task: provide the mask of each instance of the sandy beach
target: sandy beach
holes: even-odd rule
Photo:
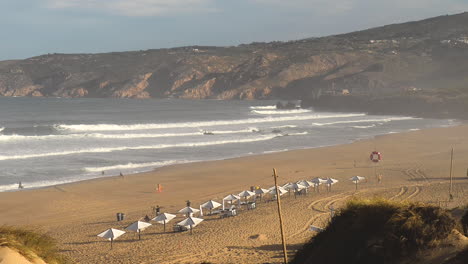
[[[215,263],[282,263],[282,254],[276,203],[267,198],[257,204],[256,210],[240,210],[239,216],[220,219],[219,215],[205,217],[205,221],[195,228],[192,236],[187,232],[176,233],[170,232],[164,233],[162,225],[156,224],[145,230],[140,241],[136,233],[128,233],[116,240],[111,251],[109,242],[95,235],[111,227],[123,230],[128,225],[146,215],[154,217],[153,206],[160,205],[162,212],[175,213],[185,206],[185,201],[190,200],[194,208],[211,199],[219,202],[228,194],[236,194],[253,186],[268,188],[273,186],[272,167],[277,169],[280,184],[306,179],[332,177],[339,180],[328,193],[323,185],[319,191],[295,197],[287,194],[282,197],[285,231],[290,255],[315,233],[307,230],[311,224],[321,227],[325,226],[330,216],[330,207],[337,209],[352,197],[383,197],[396,200],[420,201],[449,208],[468,204],[468,124],[455,127],[440,128],[385,135],[344,145],[292,151],[218,161],[193,163],[160,168],[150,172],[132,175],[117,176],[39,189],[0,193],[0,224],[37,228],[57,239],[64,254],[79,263],[200,263],[205,261]],[[453,201],[448,201],[449,184],[450,152],[454,147],[453,174]],[[369,153],[374,150],[382,152],[383,160],[376,165],[369,160]],[[367,177],[367,181],[359,184],[357,192],[349,178],[356,175]],[[118,211],[125,213],[125,220],[117,223],[115,215]],[[172,225],[184,218],[180,214],[167,227],[172,232]],[[162,184],[163,192],[156,192],[156,184]],[[382,182],[378,183],[375,174],[383,174]]]

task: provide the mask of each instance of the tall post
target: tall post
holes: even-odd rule
[[[279,216],[280,226],[282,241],[283,250],[284,258],[284,264],[287,264],[288,262],[287,254],[286,243],[283,226],[282,216],[281,209],[280,195],[277,183],[277,176],[276,171],[273,167],[273,174],[275,185],[277,200],[278,212]]]
[[[451,156],[450,173],[450,182],[449,195],[449,199],[452,200],[453,198],[452,194],[453,182],[452,175],[453,159],[453,148],[452,146],[451,152]]]

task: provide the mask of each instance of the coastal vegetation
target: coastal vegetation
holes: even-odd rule
[[[48,235],[39,233],[34,231],[15,227],[1,226],[0,229],[0,247],[7,247],[16,251],[29,260],[33,261],[38,258],[40,258],[48,264],[66,264],[71,263],[67,258],[60,254],[56,241]]]
[[[435,206],[418,203],[398,202],[381,199],[356,199],[348,202],[346,206],[333,218],[326,229],[315,236],[299,250],[291,264],[300,263],[430,263],[428,262],[419,262],[423,256],[421,252],[437,248],[459,231],[453,231],[457,223],[448,210]],[[461,253],[457,258],[462,258],[465,253]]]

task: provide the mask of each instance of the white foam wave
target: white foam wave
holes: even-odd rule
[[[375,127],[377,125],[373,124],[372,125],[366,126],[352,126],[352,128],[357,128],[362,129]]]
[[[264,117],[266,118],[253,118],[237,120],[227,120],[205,121],[195,122],[173,123],[138,124],[128,125],[106,124],[96,124],[92,125],[88,124],[72,125],[67,125],[63,124],[59,125],[55,125],[56,129],[61,130],[86,131],[115,131],[138,130],[160,129],[175,128],[186,128],[195,127],[193,128],[229,125],[235,125],[250,124],[274,122],[310,120],[318,119],[337,118],[343,118],[363,116],[367,114],[361,113],[356,113],[354,114],[319,114],[296,116]]]
[[[421,129],[417,128],[413,128],[415,129],[409,129],[409,131],[419,131]]]
[[[306,135],[309,133],[307,132],[299,132],[297,133],[290,133],[287,135],[291,136]]]
[[[284,126],[280,126],[272,127],[273,128],[295,128],[298,126],[296,125],[282,125]]]
[[[90,172],[95,172],[110,171],[117,170],[134,169],[152,167],[154,168],[157,167],[169,166],[170,165],[186,163],[194,162],[196,161],[190,160],[192,161],[186,160],[170,160],[166,161],[159,162],[137,163],[131,163],[115,165],[111,166],[97,167],[88,167],[84,168],[85,171]]]
[[[228,144],[237,143],[246,143],[253,142],[270,140],[278,136],[276,135],[262,135],[262,136],[251,138],[247,138],[231,140],[212,141],[202,142],[193,142],[174,144],[144,145],[146,146],[125,146],[119,147],[97,148],[93,148],[76,150],[57,152],[42,153],[32,154],[18,155],[4,156],[0,156],[0,160],[12,160],[25,159],[45,157],[57,156],[61,156],[86,153],[106,153],[118,151],[133,150],[163,149],[169,148],[192,147],[200,147],[207,146]]]
[[[6,128],[4,127],[0,127],[0,132],[4,130]]]
[[[148,138],[171,137],[194,136],[198,136],[203,135],[202,130],[201,132],[179,133],[170,133],[152,134],[146,133],[124,134],[113,134],[91,133],[79,134],[57,135],[32,136],[14,135],[0,135],[0,141],[12,141],[41,140],[55,140],[78,139],[94,138],[107,139],[125,139]],[[215,134],[227,134],[248,133],[258,129],[254,128],[250,129],[234,130],[221,130],[209,131]]]
[[[22,183],[24,188],[27,189],[39,188],[44,187],[62,184],[74,182],[85,179],[87,178],[82,178],[84,179],[76,179],[64,180],[46,181],[26,182]],[[8,184],[4,185],[0,185],[0,192],[11,191],[18,190],[18,184]]]
[[[276,106],[274,105],[270,105],[272,106],[250,106],[250,109],[276,109]]]
[[[308,113],[312,111],[308,109],[295,109],[293,110],[252,110],[251,112],[255,114],[266,115],[282,115],[295,114]]]
[[[324,126],[338,124],[358,123],[380,122],[383,123],[394,121],[407,120],[415,119],[419,119],[421,118],[405,117],[391,117],[393,118],[374,119],[353,120],[347,120],[339,121],[324,123],[313,123],[313,125],[320,126]]]

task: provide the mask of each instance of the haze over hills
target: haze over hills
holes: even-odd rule
[[[463,117],[468,110],[468,13],[461,14],[437,17],[419,21],[385,26],[346,34],[286,42],[254,43],[230,47],[210,47],[198,46],[127,52],[96,54],[49,54],[22,60],[0,62],[0,96],[131,98],[249,99],[303,99],[304,106],[313,106],[319,109],[446,116]]]

